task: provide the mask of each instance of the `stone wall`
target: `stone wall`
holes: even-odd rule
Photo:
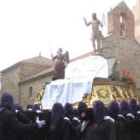
[[[51,81],[53,76],[54,75],[49,75],[51,76],[46,76],[46,77],[30,81],[30,82],[27,81],[26,83],[22,84],[20,84],[20,103],[24,108],[25,110],[27,105],[27,104],[31,103],[33,104],[35,102],[36,96],[40,91],[42,88],[42,86],[46,84],[46,83]],[[32,87],[33,91],[32,97],[29,97],[29,88]]]
[[[134,16],[132,12],[128,7],[124,1],[121,1],[116,7],[112,9],[108,12],[108,33],[107,37],[104,38],[102,42],[103,52],[104,56],[110,57],[114,57],[116,58],[118,63],[117,70],[119,71],[120,75],[121,78],[122,74],[122,69],[127,69],[134,77],[135,78],[138,89],[140,89],[140,48],[140,44],[135,40],[134,33],[135,32],[134,27]]]
[[[20,73],[20,81],[21,81],[27,78],[28,77],[30,77],[45,70],[48,68],[46,66],[34,65],[25,64],[23,65],[22,65]]]
[[[137,84],[137,87],[140,88],[140,44],[133,38],[123,38],[120,36],[116,34],[113,34],[103,39],[102,45],[103,47],[103,52],[104,56],[116,57],[114,58],[116,58],[118,62],[118,66],[117,68],[121,75],[121,73],[122,69],[126,68],[132,74],[136,80]]]
[[[2,72],[1,83],[1,89],[2,93],[5,92],[11,93],[12,94],[14,98],[14,102],[17,103],[19,103],[19,87],[18,83],[22,80],[23,80],[29,77],[45,70],[46,69],[48,69],[44,66],[32,65],[23,64],[12,68],[13,69],[7,70],[9,71]]]
[[[22,66],[17,66],[19,67],[16,67],[8,71],[2,73],[1,78],[1,92],[4,93],[2,92],[7,92],[12,94],[14,98],[14,102],[18,102],[19,100],[19,95],[18,97],[19,89],[18,85],[19,79],[19,75],[21,67]]]
[[[136,4],[133,8],[132,11],[134,15],[135,19],[135,35],[136,39],[140,44],[140,0],[137,0]]]

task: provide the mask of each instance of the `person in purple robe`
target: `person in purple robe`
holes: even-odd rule
[[[21,105],[17,103],[15,104],[14,105],[14,109],[19,111],[23,111],[23,109]]]
[[[73,131],[71,125],[70,120],[69,120],[66,118],[65,120],[65,116],[64,109],[61,103],[55,103],[53,106],[51,113],[51,120],[50,131],[48,135],[47,140],[71,140],[72,138],[72,134],[71,132]]]
[[[83,140],[116,140],[115,131],[115,126],[113,120],[107,117],[106,116],[106,109],[104,103],[101,101],[96,101],[93,106],[93,115],[94,117],[92,121],[87,125],[85,129],[82,133],[84,133],[83,138]]]
[[[120,109],[119,114],[120,114],[124,116],[125,118],[126,116],[130,111],[130,107],[127,101],[124,100],[120,102],[119,111]]]
[[[77,113],[78,119],[82,120],[81,121],[85,119],[86,117],[86,112],[88,109],[86,103],[82,102],[81,101],[78,105]]]
[[[33,111],[37,111],[40,110],[40,106],[38,105],[34,105],[32,108]]]
[[[138,110],[137,101],[135,98],[131,98],[129,102],[130,109],[130,113],[135,116],[136,116]]]
[[[129,131],[130,138],[128,139],[132,140],[136,140],[140,139],[139,132],[140,127],[140,123],[137,115],[138,108],[137,104],[137,100],[135,98],[131,98],[129,102],[130,112],[127,116],[126,118],[131,122],[131,125]]]
[[[128,102],[124,100],[123,99],[120,103],[119,110],[119,114],[116,120],[117,121],[123,124],[123,126],[124,136],[122,138],[123,140],[130,139],[129,135],[131,134],[132,129],[131,128],[133,123],[132,123],[131,119],[133,118],[132,114],[130,114],[130,106]]]
[[[113,102],[110,102],[107,108],[108,114],[108,115],[114,119],[115,126],[116,140],[123,140],[124,139],[125,140],[125,135],[126,137],[125,132],[125,127],[121,122],[117,121],[118,116],[119,112],[119,104],[115,101],[111,101]]]
[[[115,101],[111,101],[113,102],[110,102],[107,108],[108,114],[108,115],[114,119],[116,119],[117,115],[118,117],[119,111],[119,104]]]
[[[26,123],[26,124],[20,121],[17,116],[15,111],[13,97],[11,94],[7,93],[3,93],[1,98],[0,111],[0,139],[3,140],[18,140],[18,134],[25,133],[23,134],[34,133],[34,134],[38,133],[39,128],[41,128],[44,123],[45,122],[39,121],[39,120],[34,123]]]
[[[27,104],[27,110],[32,110],[33,106],[33,104]]]
[[[80,121],[76,116],[75,118],[75,114],[73,109],[72,104],[68,103],[66,103],[64,108],[65,116],[66,117],[68,117],[71,123],[75,128],[79,125]]]

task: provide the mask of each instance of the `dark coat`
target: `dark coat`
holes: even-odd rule
[[[0,114],[0,139],[5,140],[18,140],[18,134],[23,133],[27,134],[28,133],[33,133],[31,132],[37,133],[39,129],[38,126],[38,124],[36,123],[24,123],[20,122],[15,112],[11,110],[7,109],[4,109]]]
[[[122,124],[122,128],[121,128],[123,133],[119,136],[119,140],[129,140],[129,131],[131,124],[131,122],[123,116],[118,115],[116,119],[116,122],[118,122]],[[120,127],[116,128],[119,129],[119,128]]]
[[[82,132],[85,133],[82,138],[82,140],[116,140],[115,133],[115,127],[114,122],[113,122],[110,120],[103,120],[100,124],[95,130],[93,127],[93,122],[90,122],[87,126],[87,128]]]
[[[60,121],[57,125],[54,131],[50,131],[47,137],[47,140],[72,140],[75,134],[74,130],[72,126],[68,120],[63,119],[63,120]]]

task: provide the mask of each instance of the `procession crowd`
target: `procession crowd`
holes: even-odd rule
[[[106,108],[103,102],[98,100],[93,104],[93,108],[88,108],[84,102],[79,102],[77,110],[73,110],[72,106],[69,102],[64,106],[60,103],[55,103],[53,106],[51,111],[42,112],[38,105],[28,105],[26,111],[23,111],[22,107],[18,104],[14,104],[13,98],[11,94],[7,93],[3,93],[1,98],[0,111],[0,140],[140,140],[140,105],[135,98],[130,99],[128,102],[124,100],[119,103],[115,101],[110,102]],[[34,115],[27,115],[32,114]]]

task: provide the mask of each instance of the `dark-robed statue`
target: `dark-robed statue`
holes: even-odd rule
[[[63,51],[62,48],[59,48],[57,52],[57,55],[55,56],[52,55],[54,54],[51,54],[52,60],[55,61],[55,74],[53,80],[60,79],[64,79],[65,73],[65,68],[67,63],[69,63],[69,56],[67,51],[65,54],[62,54]]]

